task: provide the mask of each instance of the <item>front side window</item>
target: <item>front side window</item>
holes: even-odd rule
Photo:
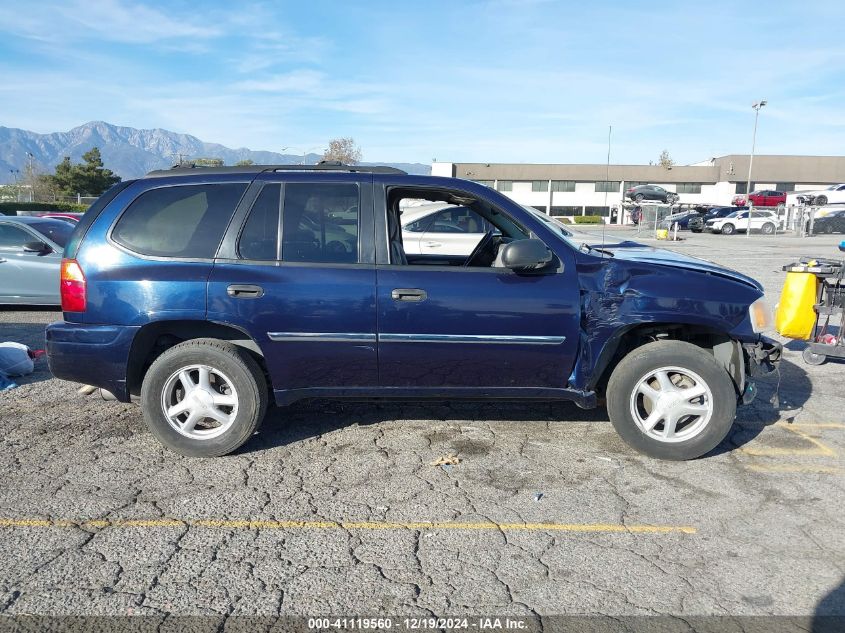
[[[36,240],[26,231],[17,227],[12,226],[8,224],[0,224],[0,249],[7,250],[21,250],[25,244]]]
[[[485,233],[485,221],[477,213],[466,207],[458,206],[445,209],[437,213],[432,224],[427,228],[427,232],[471,233]]]
[[[289,262],[339,263],[356,263],[358,258],[359,193],[357,184],[335,183],[291,183],[284,186],[284,195],[282,225],[282,260]]]
[[[246,187],[245,183],[209,184],[159,187],[143,193],[131,203],[115,225],[111,236],[114,241],[132,251],[151,256],[203,259],[213,258],[233,213]]]
[[[248,217],[240,236],[238,244],[238,251],[241,258],[255,260],[276,260],[278,256],[278,247],[280,196],[281,185],[277,184],[270,184],[263,187],[251,209]]]

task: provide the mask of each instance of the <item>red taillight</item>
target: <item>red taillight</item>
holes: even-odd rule
[[[69,312],[84,312],[86,309],[86,282],[84,274],[77,261],[73,259],[63,259],[61,265],[60,290],[62,310]]]

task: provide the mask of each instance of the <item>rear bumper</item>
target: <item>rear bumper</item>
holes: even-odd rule
[[[131,326],[93,325],[58,321],[49,325],[46,330],[46,345],[49,368],[55,377],[62,379],[100,387],[113,393],[120,401],[129,402],[129,395],[126,382],[127,372],[127,364],[133,339],[139,327]]]

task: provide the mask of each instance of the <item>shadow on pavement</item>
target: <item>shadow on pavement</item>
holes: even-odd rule
[[[526,421],[542,421],[566,423],[570,421],[592,421],[600,423],[609,423],[606,410],[602,407],[591,410],[583,410],[569,402],[499,401],[413,401],[391,402],[377,401],[369,402],[313,400],[299,402],[287,407],[269,409],[260,433],[249,441],[239,452],[246,453],[272,448],[323,434],[352,425],[368,425],[399,420],[432,420],[436,421],[459,420],[463,422],[511,421],[516,424]]]
[[[811,628],[811,633],[840,633],[845,630],[845,577],[842,582],[821,599],[817,605],[813,616]]]

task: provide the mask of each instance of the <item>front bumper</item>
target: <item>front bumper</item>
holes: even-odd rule
[[[55,377],[102,388],[114,394],[118,400],[125,402],[130,401],[126,381],[128,360],[132,342],[139,327],[133,326],[93,325],[59,321],[49,324],[46,330],[46,351],[50,370]]]
[[[746,370],[749,376],[754,377],[764,376],[776,370],[782,355],[782,345],[774,340],[761,336],[759,341],[755,343],[744,343],[743,348],[745,352]]]

